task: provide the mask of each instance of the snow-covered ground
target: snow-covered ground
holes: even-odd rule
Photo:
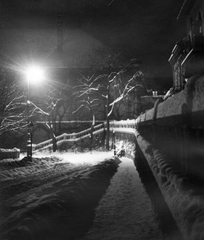
[[[93,153],[60,154],[48,155],[46,154],[34,155],[32,162],[26,161],[26,159],[16,160],[9,159],[0,161],[0,182],[1,186],[0,207],[0,240],[7,240],[38,239],[40,238],[46,240],[74,239],[80,236],[87,231],[93,215],[94,209],[102,195],[109,184],[110,179],[117,170],[119,160],[112,158],[113,154],[110,152],[91,152]],[[94,190],[94,196],[91,195]]]
[[[160,228],[150,200],[140,179],[133,160],[124,157],[119,160],[118,158],[113,156],[113,152],[97,152],[93,151],[92,153],[70,153],[40,154],[33,155],[33,162],[26,162],[10,160],[0,161],[0,168],[1,193],[0,209],[1,213],[0,220],[2,235],[0,231],[0,239],[5,240],[30,240],[46,239],[53,240],[75,239],[98,240],[126,240],[136,239],[140,240],[147,239],[167,239],[162,236],[162,232]]]
[[[67,162],[78,165],[81,164],[91,164],[93,165],[98,163],[102,161],[107,158],[111,158],[113,156],[113,152],[109,151],[105,152],[95,151],[91,151],[93,152],[87,152],[83,153],[77,152],[78,153],[69,152],[59,153],[61,152],[52,153],[52,156],[54,156],[62,160],[62,163],[66,163]],[[34,156],[39,157],[49,157],[50,155],[50,153],[39,153],[41,152],[34,154]]]
[[[150,200],[145,190],[134,165],[133,161],[127,158],[123,157],[120,164],[117,172],[112,179],[109,187],[106,193],[100,201],[98,206],[96,209],[96,216],[92,227],[89,231],[85,238],[87,240],[94,240],[98,239],[103,240],[149,240],[156,240],[163,239],[162,234],[155,217]]]

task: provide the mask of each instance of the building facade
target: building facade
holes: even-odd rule
[[[187,27],[187,35],[181,40],[176,43],[172,51],[172,53],[169,59],[169,63],[171,64],[173,72],[173,88],[175,93],[183,89],[187,80],[192,76],[198,74],[204,74],[204,14],[204,0],[185,0],[180,11],[178,16],[178,20],[185,19]]]

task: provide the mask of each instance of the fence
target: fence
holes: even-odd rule
[[[87,129],[78,133],[74,133],[70,134],[65,133],[56,137],[57,145],[59,145],[64,142],[76,142],[86,138],[89,138],[92,131],[93,135],[95,135],[103,133],[107,128],[106,123],[105,123],[94,126],[95,127],[91,128]],[[136,127],[136,121],[134,120],[124,120],[122,121],[111,121],[110,124],[110,131],[115,132],[133,132]],[[33,147],[33,153],[46,150],[52,147],[53,141],[54,140],[50,139],[48,140],[47,140],[34,146]]]

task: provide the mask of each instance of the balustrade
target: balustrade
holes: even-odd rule
[[[82,139],[89,137],[89,136],[92,130],[93,131],[93,135],[100,134],[106,129],[106,123],[102,124],[100,124],[96,126],[95,125],[93,129],[90,128],[85,130],[78,133],[74,133],[70,134],[64,133],[61,135],[56,137],[57,142],[60,143],[68,141],[79,141]],[[123,120],[121,121],[111,121],[110,124],[110,130],[113,131],[113,128],[116,132],[119,131],[122,127],[123,131],[123,132],[127,131],[127,133],[131,132],[131,129],[135,129],[136,123],[136,121],[134,120]],[[38,151],[48,149],[52,144],[52,139],[50,139],[38,144],[37,143],[34,147],[33,145],[33,151],[34,153]]]

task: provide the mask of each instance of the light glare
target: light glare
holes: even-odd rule
[[[34,84],[38,83],[43,80],[44,80],[45,76],[43,69],[38,66],[32,66],[28,68],[26,72],[27,81],[30,83],[34,83]]]

